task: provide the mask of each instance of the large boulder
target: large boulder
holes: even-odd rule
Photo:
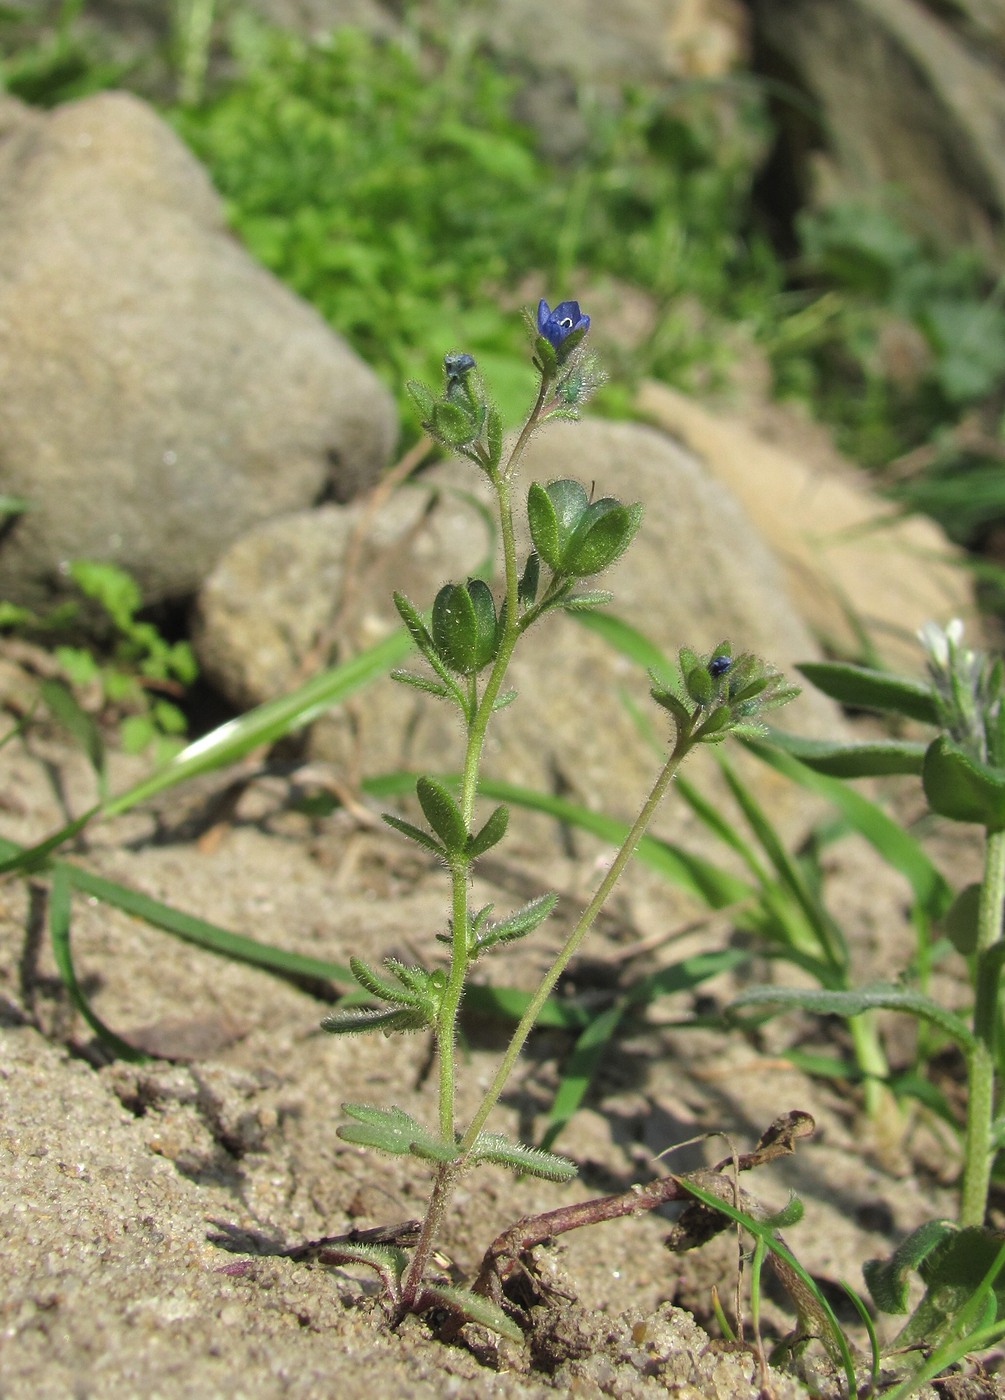
[[[992,0],[947,6],[913,0],[755,0],[752,5],[759,69],[784,84],[789,97],[776,103],[784,140],[777,168],[781,178],[802,187],[791,192],[797,205],[807,199],[875,198],[877,189],[896,187],[899,216],[909,218],[922,234],[940,236],[946,243],[973,242],[1000,261],[999,235],[1005,212],[1005,29],[1001,5]],[[952,13],[962,10],[965,18],[954,23]]]
[[[59,589],[63,562],[82,557],[113,561],[136,576],[147,602],[192,594],[227,546],[256,523],[327,498],[347,499],[374,480],[393,448],[397,423],[391,397],[366,366],[315,312],[251,260],[226,230],[221,203],[197,161],[151,108],[125,93],[104,93],[44,114],[5,99],[0,114],[0,491],[30,497],[33,509],[12,523],[0,544],[0,595],[30,605],[44,604]]]

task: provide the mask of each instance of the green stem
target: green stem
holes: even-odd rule
[[[479,769],[487,730],[515,646],[521,632],[518,610],[519,583],[510,476],[517,456],[533,430],[543,401],[545,386],[543,382],[537,401],[504,472],[491,474],[498,502],[505,580],[505,623],[497,654],[484,690],[468,729],[461,788],[461,811],[469,830],[472,822],[477,791]],[[468,860],[460,858],[451,864],[453,932],[450,969],[437,1020],[436,1035],[439,1064],[439,1120],[441,1137],[448,1142],[454,1138],[455,1062],[456,1026],[469,964]]]
[[[988,832],[986,839],[984,873],[979,903],[977,941],[975,956],[975,1005],[973,1027],[977,1042],[967,1059],[968,1096],[964,1146],[964,1168],[961,1188],[960,1225],[965,1226],[984,1224],[993,1159],[992,1133],[995,1093],[995,1044],[997,1028],[1000,961],[995,948],[1002,936],[1002,920],[1005,907],[1005,831]]]
[[[484,691],[469,723],[461,787],[461,811],[469,830],[473,819],[480,765],[487,728],[517,641],[521,633],[518,592],[519,586],[511,486],[514,469],[539,420],[548,384],[543,376],[538,397],[503,472],[490,472],[498,503],[505,579],[505,622],[497,654]],[[453,933],[450,969],[437,1020],[436,1037],[439,1065],[439,1123],[442,1140],[453,1141],[454,1129],[456,1024],[469,965],[468,859],[460,858],[451,863]],[[449,1197],[463,1164],[463,1158],[438,1166],[422,1227],[403,1281],[398,1321],[414,1306]]]
[[[507,1080],[544,1004],[602,908],[627,865],[687,752],[692,747],[693,739],[689,731],[678,736],[675,746],[600,885],[531,999],[515,1031],[495,1076],[460,1144],[461,1154],[468,1153],[503,1091]]]

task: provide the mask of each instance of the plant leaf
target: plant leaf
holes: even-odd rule
[[[846,779],[890,775],[921,775],[927,744],[919,741],[883,740],[850,743],[808,739],[772,729],[770,741],[818,773]]]
[[[932,725],[939,724],[939,715],[931,684],[850,663],[826,662],[801,663],[796,668],[816,687],[838,702],[852,707],[895,713]]]
[[[733,1000],[730,1006],[774,1006],[787,1009],[800,1009],[817,1014],[852,1017],[873,1009],[883,1009],[899,1011],[930,1022],[956,1042],[966,1054],[976,1043],[973,1035],[963,1020],[928,997],[909,988],[892,984],[872,983],[853,990],[836,990],[804,989],[763,986],[748,989]]]
[[[509,819],[509,809],[504,805],[499,805],[493,811],[480,830],[466,840],[466,854],[473,859],[483,854],[501,841],[505,835]]]
[[[390,813],[382,813],[382,821],[442,859],[447,859],[447,852],[430,834],[406,820]]]
[[[977,823],[990,831],[1005,830],[1005,772],[980,762],[968,754],[947,735],[940,735],[928,748],[924,761],[923,784],[926,798],[934,811],[952,820]]]
[[[517,1324],[496,1304],[488,1298],[459,1287],[437,1284],[424,1286],[423,1300],[442,1305],[452,1312],[461,1314],[466,1320],[483,1326],[513,1341],[523,1342],[524,1336]]]
[[[932,1220],[923,1223],[909,1234],[889,1257],[883,1260],[873,1258],[862,1265],[863,1275],[877,1309],[888,1314],[905,1313],[908,1307],[909,1276],[942,1240],[957,1233],[958,1227],[946,1220]]]
[[[457,1157],[456,1144],[444,1142],[399,1107],[384,1108],[374,1105],[349,1102],[342,1105],[343,1112],[353,1121],[339,1125],[337,1135],[345,1141],[369,1147],[395,1155],[411,1154],[436,1161],[451,1161]]]
[[[424,814],[432,829],[441,839],[448,855],[458,854],[465,849],[468,838],[467,828],[457,803],[444,784],[423,774],[416,781],[416,794]]]
[[[471,1149],[471,1159],[476,1162],[487,1162],[507,1167],[521,1174],[526,1174],[554,1181],[569,1181],[577,1175],[577,1166],[568,1159],[540,1149],[512,1141],[500,1133],[479,1133]]]

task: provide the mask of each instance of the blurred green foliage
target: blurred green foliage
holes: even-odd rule
[[[437,33],[421,32],[407,15],[397,39],[378,39],[347,27],[312,43],[266,28],[230,0],[172,0],[165,10],[159,62],[174,65],[176,101],[166,113],[205,164],[227,200],[233,226],[256,257],[320,310],[396,392],[410,432],[417,431],[400,387],[410,378],[435,380],[445,345],[471,352],[493,384],[505,420],[514,421],[531,383],[524,340],[510,311],[539,297],[577,296],[592,309],[611,381],[598,398],[601,412],[630,413],[633,383],[651,373],[690,391],[722,387],[749,356],[764,363],[778,396],[798,398],[833,428],[840,447],[870,469],[903,507],[929,512],[963,544],[982,547],[1005,516],[1005,303],[975,252],[936,253],[897,219],[895,191],[876,191],[868,203],[803,214],[797,223],[798,255],[786,263],[761,230],[753,187],[772,138],[764,94],[756,77],[625,91],[618,102],[578,95],[579,135],[564,158],[546,154],[538,133],[516,117],[523,83],[443,20]],[[114,63],[82,0],[49,0],[47,30],[28,22],[40,9],[0,2],[0,86],[44,106],[139,76],[145,65]]]
[[[258,31],[243,53],[244,77],[199,109],[177,109],[172,117],[228,199],[233,223],[254,254],[318,308],[395,389],[411,377],[436,378],[444,344],[475,353],[510,416],[524,403],[531,380],[524,340],[510,313],[513,305],[546,293],[557,299],[607,275],[631,281],[657,298],[658,321],[675,321],[674,305],[687,293],[717,318],[744,317],[779,286],[779,272],[763,244],[755,256],[739,230],[749,204],[751,127],[765,122],[756,92],[742,99],[743,116],[728,122],[713,95],[696,91],[676,99],[629,92],[620,111],[588,111],[589,139],[581,156],[568,166],[541,156],[534,131],[511,115],[518,84],[478,51],[382,42],[345,28],[321,44]],[[664,323],[653,342],[641,349],[635,368],[680,370],[716,354],[714,334],[699,339]],[[535,278],[535,294],[521,295],[521,282]]]
[[[114,564],[78,559],[68,564],[68,575],[91,607],[87,631],[104,633],[104,643],[81,642],[81,604],[70,598],[44,614],[0,599],[0,631],[10,631],[45,644],[52,651],[78,710],[94,713],[117,730],[119,742],[126,752],[149,750],[156,764],[165,761],[184,746],[188,724],[177,702],[196,679],[198,667],[188,642],[167,640],[153,623],[138,616],[142,606],[140,590],[133,578]]]

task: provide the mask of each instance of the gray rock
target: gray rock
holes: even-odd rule
[[[230,548],[199,595],[195,645],[206,675],[241,707],[272,698],[305,678],[300,661],[329,623],[337,599],[349,588],[354,604],[343,611],[337,651],[343,658],[371,645],[399,621],[389,598],[397,588],[425,610],[442,582],[475,571],[491,546],[484,522],[466,494],[486,497],[475,469],[449,464],[426,475],[422,487],[400,492],[373,522],[362,520],[362,506],[332,507],[263,525]],[[784,670],[818,653],[810,634],[787,596],[778,566],[729,492],[710,478],[695,459],[658,432],[635,424],[590,421],[549,426],[534,440],[525,460],[522,481],[571,476],[624,500],[644,501],[646,515],[634,547],[600,582],[616,595],[612,609],[671,655],[684,642],[705,651],[729,636],[737,649],[756,650]],[[624,701],[625,693],[638,703],[661,735],[670,729],[646,698],[646,677],[590,629],[558,614],[547,619],[519,644],[509,677],[520,698],[498,716],[486,753],[486,772],[537,788],[568,793],[593,808],[629,815],[655,774],[655,758]],[[359,703],[346,705],[314,729],[312,752],[336,762],[343,773],[368,774],[400,767],[455,770],[460,752],[457,719],[445,705],[387,679],[369,686]],[[786,728],[834,734],[839,721],[831,704],[810,692],[783,714]],[[353,529],[364,529],[368,556],[350,581],[340,574]],[[428,490],[442,488],[430,511]]]
[[[125,93],[107,93],[42,114],[7,99],[0,111],[0,490],[30,496],[35,508],[12,525],[0,546],[0,595],[29,604],[44,603],[58,588],[63,561],[83,557],[114,561],[135,575],[147,601],[191,594],[229,544],[258,522],[331,496],[345,500],[373,481],[394,446],[396,423],[391,397],[372,373],[314,312],[250,259],[225,229],[221,203],[200,166],[151,108]]]
[[[998,230],[1005,210],[1005,92],[1001,6],[969,3],[969,22],[958,31],[917,0],[758,0],[753,9],[759,44],[774,71],[805,90],[817,115],[813,136],[808,136],[805,106],[788,104],[778,110],[790,139],[785,158],[816,198],[875,197],[877,187],[895,185],[898,191],[898,215],[910,218],[922,234],[939,236],[946,242],[975,242],[994,257]],[[997,43],[989,43],[989,29],[997,9]]]

